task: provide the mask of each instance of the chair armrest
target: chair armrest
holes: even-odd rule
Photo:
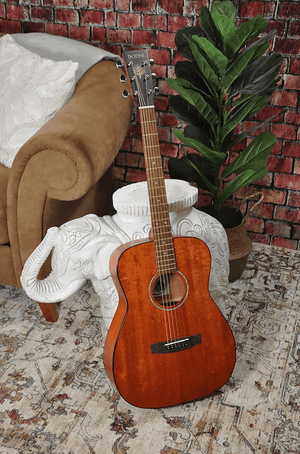
[[[128,83],[120,83],[120,75],[124,73],[112,61],[102,60],[87,71],[77,84],[73,96],[63,108],[21,147],[10,170],[7,199],[7,217],[10,240],[17,278],[27,257],[42,240],[44,207],[47,198],[68,201],[79,199],[95,184],[110,166],[124,141],[131,120],[132,104],[131,99],[122,97],[122,91],[129,88]]]

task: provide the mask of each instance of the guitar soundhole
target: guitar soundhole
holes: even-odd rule
[[[172,273],[157,274],[153,277],[150,283],[149,290],[150,297],[152,302],[160,309],[167,310],[172,310],[177,308],[183,304],[187,296],[188,290],[188,284],[186,279],[182,273],[177,271]]]

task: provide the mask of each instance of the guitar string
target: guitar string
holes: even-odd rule
[[[145,131],[144,137],[145,143],[146,160],[147,178],[149,194],[150,210],[151,211],[153,236],[157,266],[157,270],[159,275],[160,287],[160,292],[163,308],[167,342],[172,341],[173,335],[172,324],[167,310],[165,310],[167,303],[164,292],[165,292],[166,284],[164,279],[164,275],[161,270],[161,257],[158,253],[157,248],[158,247],[157,238],[158,229],[156,223],[159,222],[155,204],[152,203],[154,198],[160,195],[152,184],[152,179],[158,183],[159,180],[157,175],[151,175],[154,173],[153,168],[150,163],[155,158],[155,147],[149,147],[148,145],[149,138],[152,138],[151,145],[153,145],[153,137],[149,135],[149,126],[150,124],[149,113],[148,109],[142,112],[143,127]]]
[[[175,340],[179,338],[178,328],[178,324],[176,308],[172,308],[172,303],[174,299],[173,284],[174,262],[176,263],[170,221],[167,199],[165,191],[165,185],[160,185],[161,191],[155,195],[157,203],[161,199],[164,201],[160,204],[166,209],[163,211],[155,204],[151,206],[156,208],[154,219],[158,219],[158,228],[156,227],[158,233],[158,237],[163,239],[164,246],[162,247],[163,256],[160,252],[159,261],[161,274],[160,275],[162,289],[166,289],[166,295],[162,294],[163,304],[168,317],[168,323],[170,327],[171,339]],[[157,182],[163,178],[162,172],[160,151],[156,126],[155,113],[154,108],[145,111],[147,116],[146,121],[148,129],[146,137],[148,146],[147,148],[150,160],[152,158],[152,165],[148,166],[152,171],[154,179]],[[156,163],[155,158],[160,160],[160,165],[156,167]],[[160,223],[163,219],[164,225],[162,228]],[[167,231],[162,230],[165,227]],[[160,250],[161,245],[157,244],[158,245]],[[162,213],[165,216],[162,218]],[[171,249],[170,246],[170,239],[171,241]]]
[[[142,129],[145,134],[143,134],[144,147],[145,153],[145,160],[147,160],[147,156],[146,155],[148,152],[149,148],[146,148],[147,144],[146,143],[147,141],[146,128],[148,124],[144,118],[144,110],[139,109],[141,123]],[[138,90],[139,106],[146,107],[147,107],[145,99],[143,95],[143,92],[140,85],[138,76],[136,74],[135,76],[135,80]],[[167,314],[165,310],[163,310],[164,314],[164,320],[166,335],[166,339],[168,343],[172,338],[170,320],[168,320]],[[163,289],[162,285],[161,274],[160,275],[160,285]],[[147,183],[149,195],[150,198],[150,195],[148,183],[148,176],[147,178]],[[146,170],[150,168],[146,164]],[[152,227],[152,232],[153,230],[153,225]]]

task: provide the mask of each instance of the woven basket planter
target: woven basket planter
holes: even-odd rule
[[[230,254],[229,263],[230,267],[229,280],[233,281],[239,278],[243,272],[245,268],[247,262],[248,256],[252,250],[253,247],[251,239],[247,236],[245,222],[245,218],[241,224],[235,227],[225,229],[227,234],[228,241]]]

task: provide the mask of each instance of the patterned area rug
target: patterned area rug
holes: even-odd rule
[[[103,343],[100,301],[88,283],[75,295],[61,303],[59,321],[55,324],[45,322],[36,303],[28,299],[22,290],[6,286],[0,286],[0,454],[50,453],[65,454],[196,454],[300,453],[300,252],[255,244],[242,278],[230,285],[228,304],[229,320],[237,343],[237,359],[235,369],[228,383],[211,396],[192,403],[166,409],[144,410],[130,406],[115,392],[106,375],[102,362]]]

